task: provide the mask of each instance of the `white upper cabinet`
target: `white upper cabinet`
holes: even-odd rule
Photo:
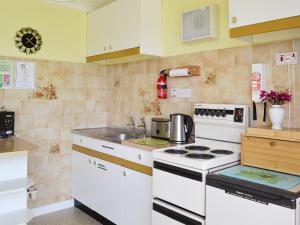
[[[113,55],[104,53],[111,53],[136,48],[138,53],[158,56],[161,55],[162,30],[161,11],[161,0],[117,0],[117,1],[96,10],[88,14],[87,39],[87,57],[92,57],[104,54],[109,57],[116,57]],[[88,62],[98,60],[94,58],[91,60],[87,60]],[[97,59],[105,59],[104,55]]]
[[[108,35],[109,24],[107,22],[107,18],[109,15],[107,8],[101,8],[96,11],[89,13],[88,17],[87,36],[87,55],[91,56],[93,55],[102,54],[106,52],[107,52],[109,44]]]
[[[256,24],[269,21],[290,17],[296,16],[300,15],[300,0],[286,0],[288,1],[278,0],[229,0],[229,20],[230,28],[234,28],[244,26]]]
[[[108,7],[111,9],[109,11],[112,13],[111,24],[108,29],[109,39],[109,51],[118,51],[131,48],[138,47],[140,46],[139,31],[139,0],[120,0]]]

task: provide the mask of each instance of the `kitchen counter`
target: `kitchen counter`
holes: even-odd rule
[[[33,144],[16,137],[11,137],[4,139],[0,139],[0,156],[3,157],[4,155],[19,154],[23,154],[24,152],[31,151],[35,151],[37,147],[37,146]]]
[[[148,145],[136,144],[135,142],[136,138],[135,140],[126,140],[122,141],[121,145],[125,145],[127,146],[136,148],[148,151],[151,151],[164,148],[171,148],[179,145],[181,144],[172,143],[168,143],[164,145]]]

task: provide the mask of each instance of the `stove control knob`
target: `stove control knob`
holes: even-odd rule
[[[204,110],[202,109],[200,109],[199,114],[201,116],[205,115],[204,114]]]
[[[205,116],[209,116],[209,111],[207,110],[205,110],[205,114],[204,112]]]
[[[224,109],[221,113],[222,118],[223,117],[226,117],[226,111]]]
[[[213,109],[210,113],[210,117],[211,115],[212,117],[216,115],[215,111]]]
[[[215,117],[220,117],[220,113],[221,115],[220,110],[217,110],[215,114],[217,116]]]
[[[199,115],[200,114],[200,110],[196,108],[194,112],[194,115]]]

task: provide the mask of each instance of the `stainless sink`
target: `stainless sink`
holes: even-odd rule
[[[136,135],[132,134],[126,133],[122,133],[120,134],[109,136],[107,136],[105,137],[113,140],[113,142],[117,142],[119,143],[125,140],[136,139],[143,137],[141,136]]]
[[[136,130],[121,128],[102,127],[104,128],[100,128],[82,129],[74,130],[73,133],[82,135],[98,139],[116,143],[120,143],[125,140],[136,139],[145,137],[144,136],[144,132],[145,131],[136,129]]]

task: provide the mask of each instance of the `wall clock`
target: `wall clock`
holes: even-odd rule
[[[29,27],[25,28],[23,28],[16,32],[15,39],[15,44],[19,51],[28,55],[33,54],[34,54],[41,49],[42,42],[42,38],[38,31]]]

